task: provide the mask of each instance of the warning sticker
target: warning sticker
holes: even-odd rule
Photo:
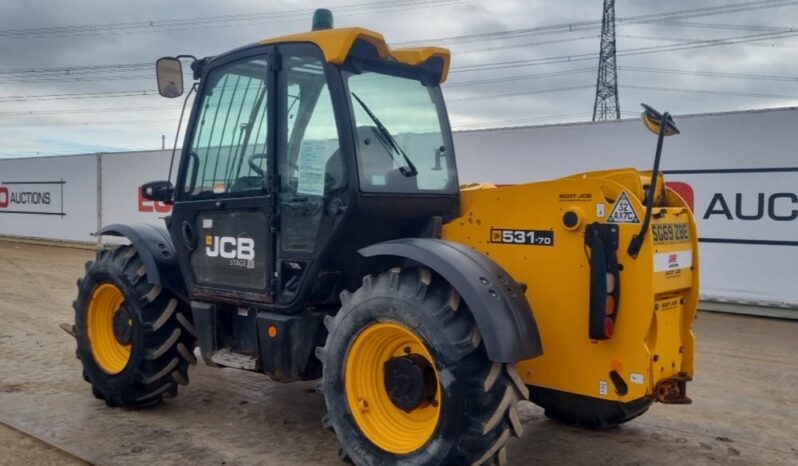
[[[607,222],[612,223],[640,223],[640,218],[634,208],[625,191],[624,191],[614,205],[607,218]]]
[[[301,143],[299,161],[299,176],[297,188],[297,193],[306,195],[317,196],[323,196],[325,184],[325,165],[326,161],[325,154],[326,141],[320,141],[306,140]]]
[[[656,253],[654,259],[654,268],[655,272],[660,272],[665,271],[693,267],[693,259],[692,250],[682,250],[680,251],[676,251]]]
[[[599,380],[599,394],[602,395],[608,395],[608,385],[607,381],[603,380]]]

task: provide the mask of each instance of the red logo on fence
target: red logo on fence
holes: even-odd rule
[[[169,213],[171,210],[171,206],[158,201],[152,201],[147,199],[143,197],[142,188],[140,185],[138,188],[138,212],[144,212]]]
[[[6,208],[9,206],[10,200],[10,195],[7,187],[0,187],[0,208]]]

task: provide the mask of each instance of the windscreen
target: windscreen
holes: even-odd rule
[[[352,103],[356,128],[358,168],[361,190],[368,192],[398,192],[402,193],[445,192],[457,192],[453,152],[446,132],[448,127],[440,90],[437,85],[425,86],[419,79],[365,70],[359,73],[349,74],[347,81]]]

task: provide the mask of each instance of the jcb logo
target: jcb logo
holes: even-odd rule
[[[255,248],[254,240],[250,238],[239,238],[224,236],[220,237],[218,236],[206,235],[205,241],[206,243],[206,255],[209,257],[221,257],[227,259],[254,260],[255,256]]]

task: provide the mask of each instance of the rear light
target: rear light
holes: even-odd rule
[[[614,314],[616,310],[615,299],[613,295],[611,294],[607,294],[606,299],[605,310],[605,314],[609,316]]]
[[[613,318],[609,317],[605,317],[604,322],[604,336],[607,338],[611,337],[614,330],[614,322]]]
[[[620,283],[619,266],[616,253],[618,245],[618,225],[594,223],[587,226],[585,232],[585,242],[590,251],[590,290],[589,313],[589,338],[593,340],[607,340],[613,335],[618,312],[618,302],[620,294]]]

